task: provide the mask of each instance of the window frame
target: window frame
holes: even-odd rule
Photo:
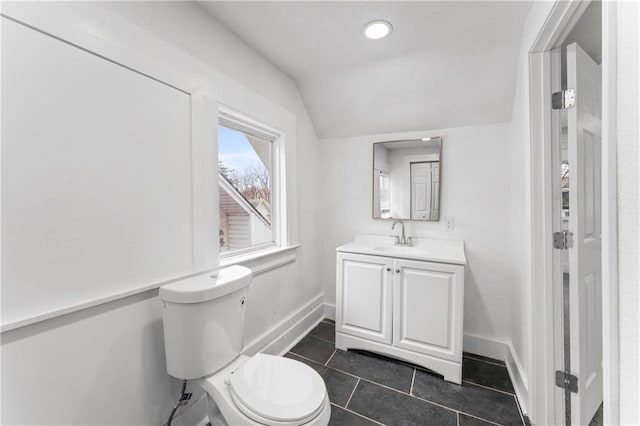
[[[287,209],[286,186],[284,179],[286,172],[285,141],[285,133],[281,130],[249,117],[249,116],[225,106],[219,106],[216,125],[216,166],[219,160],[218,156],[219,152],[217,137],[218,126],[223,126],[233,130],[259,137],[271,143],[270,157],[271,161],[271,226],[272,242],[264,243],[229,252],[221,252],[218,238],[216,246],[218,254],[220,265],[234,264],[247,259],[253,259],[262,255],[272,254],[287,246],[289,241],[287,233]],[[219,180],[218,173],[215,173],[215,186],[219,189]],[[219,205],[217,205],[217,213],[219,216]]]
[[[378,181],[379,200],[378,213],[381,219],[387,219],[391,218],[390,199],[390,176],[388,172],[380,170],[378,177],[379,183]],[[382,201],[382,185],[383,177],[385,181],[386,179],[386,184],[388,188],[386,191],[387,193],[387,200],[388,208],[383,210]]]
[[[295,114],[256,93],[235,85],[230,80],[226,85],[196,90],[192,95],[192,224],[193,244],[192,251],[194,272],[215,271],[233,265],[242,265],[250,268],[255,276],[296,261],[298,248],[297,205],[296,118]],[[275,240],[279,244],[244,253],[236,253],[221,258],[219,247],[218,122],[221,114],[239,117],[248,123],[260,125],[274,133],[279,134],[277,152],[274,147],[274,191],[278,190],[277,202],[279,206],[279,217],[273,220],[279,228]]]

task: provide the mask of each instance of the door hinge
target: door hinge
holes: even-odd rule
[[[575,106],[575,93],[574,89],[562,90],[564,91],[556,92],[552,93],[552,109],[556,110],[570,108]]]
[[[574,243],[573,236],[573,233],[570,232],[565,230],[564,231],[554,232],[553,235],[553,247],[557,249],[567,249],[573,247]]]
[[[578,378],[571,374],[563,371],[555,371],[556,386],[561,388],[566,389],[573,393],[578,393]]]

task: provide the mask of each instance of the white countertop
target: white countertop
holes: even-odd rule
[[[467,261],[464,249],[464,241],[454,240],[444,240],[420,238],[413,238],[413,246],[398,246],[394,245],[394,237],[365,234],[355,234],[353,241],[338,247],[335,249],[339,252],[373,255],[397,258],[466,265]]]

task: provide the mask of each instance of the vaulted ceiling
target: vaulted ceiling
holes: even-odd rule
[[[377,2],[330,2],[324,1],[266,2],[202,2],[203,7],[225,26],[297,81],[319,137],[326,138],[404,131],[434,129],[510,121],[522,28],[531,3],[523,1]],[[383,40],[370,40],[364,37],[362,29],[365,24],[375,19],[385,19],[393,24],[393,33]]]

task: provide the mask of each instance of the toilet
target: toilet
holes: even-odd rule
[[[317,372],[305,364],[291,359],[259,353],[253,356],[242,355],[244,340],[244,323],[248,289],[253,274],[247,267],[232,266],[219,271],[217,275],[205,274],[178,281],[161,287],[159,293],[162,305],[167,371],[170,375],[182,380],[193,380],[206,391],[209,401],[209,415],[211,423],[221,413],[227,425],[326,426],[330,418],[330,403],[324,381]]]

